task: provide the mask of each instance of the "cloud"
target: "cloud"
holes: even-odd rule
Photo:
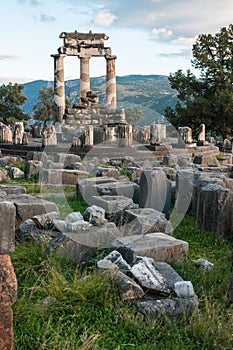
[[[154,28],[152,31],[152,37],[157,40],[162,41],[170,40],[170,38],[171,38],[173,34],[172,30],[164,28]]]
[[[192,46],[196,40],[197,38],[197,36],[193,36],[195,37],[179,37],[173,40],[172,39],[172,44],[179,45],[188,46]]]
[[[106,10],[102,10],[98,12],[98,13],[95,17],[93,21],[94,24],[100,26],[110,26],[114,21],[118,19],[118,17],[110,12]]]
[[[52,16],[45,14],[41,13],[39,17],[39,20],[43,23],[50,23],[56,21],[56,18]]]
[[[0,61],[7,60],[14,60],[18,59],[18,56],[5,54],[1,55],[0,53]]]
[[[190,59],[191,57],[191,51],[187,49],[183,49],[178,52],[159,53],[158,52],[158,56],[166,58],[177,58]]]

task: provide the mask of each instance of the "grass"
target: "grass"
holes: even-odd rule
[[[117,287],[106,274],[97,274],[95,267],[95,259],[87,266],[83,265],[76,266],[63,258],[52,255],[44,255],[44,246],[37,246],[31,242],[18,245],[12,258],[19,284],[18,300],[14,306],[14,316],[15,350],[73,350],[77,349],[110,350],[126,350],[130,349],[145,350],[165,349],[176,350],[217,350],[233,348],[233,308],[228,302],[228,287],[231,270],[230,261],[232,242],[218,239],[213,234],[196,229],[193,218],[186,217],[176,229],[175,236],[189,242],[189,253],[185,262],[174,262],[172,265],[185,280],[191,280],[200,301],[199,310],[188,317],[184,315],[183,317],[170,319],[159,315],[156,320],[144,319],[136,310],[134,306],[120,300]],[[196,267],[192,261],[199,257],[205,258],[215,264],[213,270],[207,271]]]

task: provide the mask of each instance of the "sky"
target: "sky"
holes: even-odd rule
[[[2,0],[0,8],[0,84],[17,83],[22,83],[40,79],[47,80],[53,80],[53,59],[50,55],[56,53],[63,40],[58,38],[61,32],[87,32],[106,33],[109,37],[106,46],[111,46],[113,54],[117,55],[116,67],[118,76],[134,74],[155,74],[168,75],[180,69],[184,71],[191,68],[192,47],[199,34],[209,33],[215,34],[223,27],[228,27],[233,21],[233,0],[114,0]],[[66,57],[65,62],[65,80],[79,78],[79,59],[74,57]],[[104,76],[106,69],[105,58],[92,58],[91,63],[91,76]]]

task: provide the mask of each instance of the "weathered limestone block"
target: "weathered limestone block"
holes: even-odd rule
[[[16,144],[22,144],[23,142],[24,130],[24,126],[23,122],[15,122],[13,126],[13,143]]]
[[[5,143],[12,144],[13,139],[12,138],[12,132],[10,128],[6,125],[2,123],[0,123],[0,143]]]
[[[6,201],[3,200],[0,204],[0,254],[6,254],[10,253],[14,251],[15,243],[15,226],[16,210],[14,204],[10,202]]]
[[[59,212],[58,208],[56,204],[43,199],[36,198],[33,196],[25,194],[21,194],[23,195],[8,195],[7,200],[11,201],[14,205],[16,209],[16,216],[17,220],[22,221],[24,221],[33,217],[34,216],[46,213],[53,212]]]
[[[82,161],[79,155],[63,153],[56,153],[54,157],[54,161],[58,163],[62,163],[64,168],[65,168],[69,165],[74,163]]]
[[[181,298],[187,298],[194,297],[195,293],[194,292],[193,286],[191,282],[192,281],[179,281],[174,284],[174,289],[177,296]]]
[[[29,151],[27,154],[26,160],[29,161],[29,160],[40,161],[42,162],[44,167],[46,167],[48,159],[48,157],[46,153],[45,152]]]
[[[11,261],[10,256],[6,254],[2,254],[0,257],[0,349],[5,350],[13,350],[13,313],[11,307],[12,304],[16,302],[17,296],[17,282],[13,267]],[[0,243],[0,250],[1,248],[1,241]]]
[[[53,220],[58,220],[59,218],[59,213],[57,212],[49,212],[49,213],[33,216],[32,219],[36,226],[36,228],[40,229],[44,229],[46,230],[52,224]]]
[[[139,299],[143,297],[144,293],[143,289],[131,278],[120,271],[117,271],[113,276],[117,283],[120,291],[120,295],[122,300],[125,301],[135,300]]]
[[[132,125],[121,125],[119,124],[117,129],[118,145],[120,147],[130,147],[132,146],[133,136],[132,129]]]
[[[42,183],[44,184],[61,186],[62,185],[75,185],[79,182],[77,181],[84,179],[88,177],[89,173],[85,171],[76,170],[56,169],[43,169],[42,172]]]
[[[69,214],[64,218],[64,221],[67,223],[73,223],[78,221],[83,220],[83,217],[81,213],[79,212],[73,212]]]
[[[96,226],[98,226],[104,223],[105,223],[106,219],[105,218],[105,210],[102,208],[94,205],[92,206],[87,208],[84,213],[83,216],[84,220],[85,220]]]
[[[222,207],[219,214],[218,220],[217,233],[222,237],[233,237],[233,215],[232,217],[233,211],[233,191],[229,189],[229,191],[226,198],[223,203]]]
[[[193,191],[194,181],[194,173],[192,169],[186,169],[184,170],[180,170],[177,172],[176,181],[176,199],[175,208],[179,214],[186,214],[189,210],[191,206],[192,195]]]
[[[199,132],[198,137],[198,141],[203,142],[205,142],[206,138],[205,140],[205,124],[202,124],[201,123]]]
[[[138,309],[145,317],[149,317],[156,318],[160,314],[168,316],[177,316],[186,314],[192,311],[198,307],[198,299],[196,295],[194,297],[188,298],[183,298],[173,297],[172,299],[168,298],[151,299],[143,301],[138,301],[136,304]]]
[[[192,198],[192,214],[196,219],[197,213],[198,200],[200,193],[201,189],[207,185],[211,184],[220,186],[225,187],[225,184],[221,177],[209,177],[208,173],[201,173],[199,172],[194,174],[194,182]]]
[[[23,186],[4,185],[0,185],[0,191],[3,191],[7,193],[7,195],[16,194],[26,194],[26,188]]]
[[[136,278],[142,287],[162,293],[169,294],[170,294],[171,290],[168,287],[166,279],[156,270],[151,260],[145,257],[145,258],[141,259],[132,267],[130,271],[132,275]]]
[[[11,167],[10,170],[11,175],[13,179],[21,178],[24,177],[24,172],[20,169],[16,167]]]
[[[164,213],[165,213],[167,219],[169,218],[169,214],[171,203],[171,190],[172,184],[167,178],[164,172],[160,170],[147,169],[142,172],[140,179],[140,187],[139,204],[140,208],[152,208]]]
[[[183,280],[181,276],[168,264],[165,262],[160,262],[153,260],[153,264],[155,267],[166,280],[167,281],[167,285],[169,289],[174,289],[174,286],[176,282],[182,282]]]
[[[172,235],[173,233],[173,229],[171,223],[166,219],[165,214],[161,213],[154,209],[150,208],[142,208],[138,209],[127,209],[125,212],[125,219],[126,223],[125,228],[125,232],[134,234],[146,234],[154,232],[160,232]]]
[[[193,163],[196,164],[200,165],[204,167],[220,167],[220,163],[215,157],[208,155],[196,155],[194,158]]]
[[[29,162],[28,160],[26,164],[27,170],[27,176],[30,178],[35,178],[39,173],[43,167],[43,165],[42,161],[33,160],[29,160]]]
[[[96,176],[98,177],[102,176],[106,176],[111,177],[117,179],[119,179],[120,174],[118,169],[117,169],[113,167],[98,167],[97,170]]]
[[[153,145],[159,145],[165,138],[166,140],[166,125],[159,124],[153,123],[150,126],[150,135],[151,133],[150,144]]]
[[[170,262],[176,260],[184,259],[188,250],[188,243],[184,241],[175,239],[175,238],[165,234],[161,233],[149,233],[151,234],[141,235],[126,236],[115,239],[112,243],[112,247],[116,249],[122,246],[125,246],[133,250],[136,255],[143,256],[151,257],[155,260],[165,262]]]
[[[119,196],[123,196],[132,199],[134,203],[139,203],[139,194],[140,186],[135,183],[127,181],[127,182],[116,181],[116,182],[101,184],[96,185],[96,187],[97,191],[100,196],[105,195],[114,196],[118,195]]]
[[[90,225],[89,224],[87,228],[83,227],[77,232],[64,232],[59,235],[55,238],[50,241],[48,247],[48,251],[56,250],[59,255],[66,257],[72,261],[76,263],[83,261],[87,261],[94,256],[99,248],[109,247],[113,239],[120,236],[120,232],[117,230],[116,226],[112,223],[108,223],[99,227]]]
[[[42,147],[51,146],[56,146],[57,144],[57,139],[55,127],[54,125],[45,125],[45,126],[42,131]]]
[[[117,225],[121,225],[125,222],[124,221],[125,210],[134,207],[134,203],[133,203],[132,199],[122,196],[93,196],[92,200],[95,205],[102,207],[105,211],[105,215],[106,219],[113,222]]]
[[[180,127],[179,126],[178,131],[180,135],[181,139],[183,142],[188,144],[193,142],[192,135],[192,129],[188,127]]]
[[[119,270],[123,272],[126,272],[130,271],[131,267],[123,258],[121,254],[118,251],[114,250],[112,252],[107,255],[104,259],[105,260],[111,261],[113,263],[118,266]]]
[[[208,231],[217,232],[221,231],[219,219],[221,211],[223,207],[224,202],[229,194],[230,190],[218,185],[209,184],[201,188],[198,198],[197,207],[197,215],[196,220],[197,226],[202,228]]]

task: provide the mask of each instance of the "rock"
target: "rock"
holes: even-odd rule
[[[181,276],[168,264],[164,262],[160,262],[156,261],[153,258],[153,264],[155,267],[166,280],[167,282],[168,288],[173,289],[176,282],[182,282],[183,280]]]
[[[30,178],[34,178],[38,175],[40,171],[43,167],[43,163],[42,161],[34,160],[28,160],[26,164],[27,172],[27,176]]]
[[[130,265],[134,264],[136,260],[136,255],[134,251],[130,248],[123,246],[121,246],[117,248],[117,250],[122,256],[125,261]]]
[[[184,241],[175,239],[175,238],[165,234],[161,233],[149,233],[151,234],[141,235],[126,236],[118,238],[113,241],[111,245],[113,248],[117,249],[122,246],[132,249],[136,255],[143,256],[151,257],[155,260],[165,262],[170,262],[176,260],[184,259],[188,250],[188,243]]]
[[[81,159],[79,155],[63,153],[57,153],[59,154],[55,154],[54,161],[58,163],[62,163],[64,168],[66,168],[68,165],[76,163],[81,161]]]
[[[136,300],[142,298],[144,294],[144,292],[142,288],[132,279],[131,278],[120,271],[118,271],[114,275],[113,274],[114,278],[118,284],[120,292],[121,299],[124,301]]]
[[[113,251],[107,255],[104,259],[107,260],[111,261],[113,263],[118,266],[119,270],[123,271],[121,272],[126,272],[130,271],[131,267],[123,258],[121,254],[117,251],[115,250]]]
[[[90,223],[83,220],[79,220],[79,221],[68,223],[67,222],[66,228],[66,232],[75,232],[79,233],[79,232],[87,230],[91,228],[93,226]]]
[[[106,222],[105,215],[105,210],[102,208],[94,205],[86,209],[83,215],[84,220],[85,220],[96,226],[102,225],[102,224]]]
[[[173,229],[171,223],[165,218],[165,214],[161,213],[154,209],[150,208],[142,208],[140,209],[127,209],[125,212],[125,220],[127,224],[125,226],[125,231],[129,233],[138,234],[146,234],[154,232],[160,232],[168,234],[173,235]]]
[[[149,289],[165,294],[170,294],[171,290],[168,287],[167,283],[165,279],[155,268],[151,261],[152,260],[145,257],[135,264],[131,269],[131,273],[139,282],[142,287]]]
[[[42,172],[42,183],[45,184],[60,186],[63,185],[75,185],[79,182],[77,181],[84,179],[88,177],[89,173],[85,171],[77,170],[56,169],[43,169]]]
[[[12,194],[14,195],[8,195],[7,200],[11,201],[15,206],[16,208],[16,214],[17,220],[22,221],[24,221],[37,215],[46,213],[51,212],[59,212],[57,205],[55,203],[40,199],[35,197],[31,195],[24,194],[20,195],[16,195]]]
[[[196,265],[209,271],[213,268],[214,264],[209,262],[208,260],[202,258],[198,258],[200,259],[193,260],[193,263]]]
[[[51,212],[49,213],[33,216],[32,219],[36,226],[36,228],[41,229],[45,229],[45,230],[53,226],[51,225],[54,220],[58,220],[59,218],[59,213],[55,212]]]
[[[65,217],[64,221],[67,223],[71,223],[76,222],[80,220],[83,220],[83,217],[81,213],[79,212],[73,212],[69,214]]]
[[[36,227],[35,222],[31,219],[27,219],[21,224],[19,226],[16,230],[16,237],[18,240],[22,240],[27,241],[36,234],[37,234],[38,231]]]
[[[17,282],[10,256],[6,254],[2,254],[1,256],[0,254],[0,292],[1,290],[0,297],[0,304],[9,305],[11,305],[16,302],[17,296]]]
[[[76,190],[77,196],[78,198],[82,198],[90,205],[95,204],[92,202],[92,198],[93,196],[97,196],[99,195],[97,189],[95,185],[106,183],[114,182],[117,181],[113,178],[108,177],[104,176],[106,177],[96,177],[88,178],[81,180],[80,179],[76,185]]]
[[[66,222],[63,220],[53,220],[53,223],[54,229],[60,232],[64,232],[68,231],[67,226],[67,222]]]
[[[15,245],[15,224],[16,212],[15,207],[12,202],[5,201],[3,200],[0,204],[0,228],[1,226],[0,233],[0,254],[6,254],[11,253],[14,251]]]
[[[42,137],[42,147],[51,146],[56,146],[57,144],[57,140],[55,126],[50,124],[51,125],[45,125],[41,133]]]
[[[24,172],[18,168],[17,167],[14,167],[10,168],[11,175],[13,178],[14,179],[20,178],[24,177]]]
[[[140,187],[139,204],[140,208],[152,208],[164,213],[165,213],[167,219],[169,218],[169,214],[171,203],[171,182],[167,178],[165,174],[162,170],[157,170],[147,169],[142,172],[140,179]]]
[[[102,259],[97,262],[97,267],[99,270],[103,270],[118,271],[119,269],[119,268],[116,264],[109,260],[105,259]]]
[[[215,158],[216,157],[210,156],[196,155],[194,158],[193,163],[196,164],[203,166],[212,167],[219,167],[220,165],[219,161]]]
[[[105,195],[116,196],[114,195],[123,196],[132,199],[134,203],[139,203],[139,187],[140,186],[135,183],[129,181],[125,182],[117,181],[116,182],[101,184],[96,185],[97,191],[100,196]]]
[[[133,207],[134,205],[133,200],[122,196],[100,196],[102,197],[93,196],[92,198],[93,204],[102,207],[105,211],[105,215],[106,219],[113,222],[117,225],[119,226],[123,224],[124,222],[124,216],[125,210]]]
[[[148,317],[157,318],[159,314],[162,314],[168,316],[181,316],[192,311],[193,310],[198,307],[198,298],[195,296],[191,298],[175,298],[175,297],[171,299],[169,298],[151,299],[144,301],[138,301],[136,304],[138,309],[144,316]]]
[[[178,297],[183,298],[187,298],[194,297],[195,293],[194,292],[193,286],[191,282],[192,281],[177,281],[179,282],[175,282],[174,287],[175,292]]]
[[[11,306],[3,304],[0,303],[0,349],[5,350],[12,350],[13,348],[14,343],[13,324],[13,313],[11,307]]]
[[[26,188],[23,186],[4,185],[0,185],[0,190],[5,192],[8,194],[6,195],[14,194],[18,194],[16,195],[22,194],[26,194]]]
[[[120,175],[119,170],[114,167],[98,167],[97,170],[96,176],[99,177],[103,176],[112,177],[116,179],[118,179]]]

